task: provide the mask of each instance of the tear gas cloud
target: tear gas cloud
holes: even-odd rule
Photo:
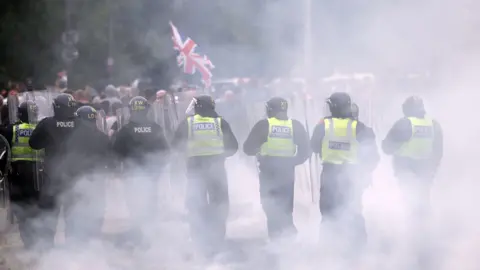
[[[440,122],[444,132],[444,157],[431,189],[431,216],[425,219],[423,234],[413,227],[406,208],[416,206],[407,195],[420,187],[421,183],[402,190],[393,174],[390,158],[383,156],[373,175],[372,185],[364,192],[363,205],[369,244],[358,263],[365,269],[412,269],[407,266],[425,245],[437,269],[477,269],[480,217],[475,208],[479,202],[477,191],[480,187],[476,179],[475,161],[480,150],[476,142],[480,127],[468,117],[476,107],[478,92],[478,53],[475,48],[478,44],[477,22],[473,11],[480,9],[480,3],[472,1],[426,1],[316,1],[312,6],[312,35],[314,64],[310,72],[318,77],[324,75],[322,64],[350,72],[372,72],[376,76],[375,87],[371,92],[351,93],[360,106],[361,120],[374,127],[379,145],[387,130],[401,115],[401,104],[408,95],[418,94],[424,98],[428,114]],[[306,165],[297,168],[294,217],[299,233],[295,244],[280,241],[267,244],[257,244],[266,237],[265,218],[260,206],[257,170],[253,160],[235,156],[226,162],[229,179],[230,213],[226,238],[233,239],[244,249],[236,253],[250,269],[266,269],[266,249],[277,262],[279,269],[311,269],[341,267],[350,261],[340,250],[351,243],[342,242],[342,234],[336,227],[323,226],[320,236],[320,216],[318,208],[318,184],[314,191],[315,203],[311,201]],[[115,269],[113,262],[143,269],[163,266],[167,269],[195,269],[203,264],[190,257],[193,247],[189,241],[183,200],[185,182],[179,155],[171,155],[169,165],[159,176],[159,213],[147,234],[153,246],[147,251],[126,252],[108,245],[92,244],[87,250],[60,249],[45,256],[37,269],[71,269],[72,265],[97,269]],[[301,66],[303,49],[301,34],[296,37],[293,47],[288,47],[281,34],[285,25],[298,25],[295,31],[302,32],[303,7],[301,1],[273,1],[267,3],[254,19],[265,42],[270,42],[277,57],[268,57],[268,66]],[[104,231],[110,234],[124,230],[129,225],[132,214],[126,208],[124,194],[137,192],[134,196],[143,197],[145,175],[155,172],[158,165],[153,158],[146,169],[124,173],[130,180],[121,182],[114,174],[102,177],[107,180],[107,204]],[[397,71],[404,73],[428,71],[432,74],[433,86],[413,90],[395,82],[387,84],[382,80]],[[208,26],[210,18],[200,11],[213,6],[200,6],[197,11],[189,10],[189,24]],[[208,53],[222,63],[229,63],[230,57],[216,55],[215,50],[226,51],[231,45],[216,45],[213,37],[209,42]],[[250,48],[244,57],[236,57],[231,66],[249,66],[241,61],[256,51]],[[291,117],[303,117],[303,104],[290,107]],[[244,16],[254,10],[237,2],[234,11]],[[307,117],[311,128],[322,115],[313,109]],[[102,204],[100,198],[92,198],[92,208]],[[317,106],[322,106],[327,93],[321,93]],[[236,269],[231,265],[218,269]]]

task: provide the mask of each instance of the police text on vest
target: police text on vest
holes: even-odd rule
[[[151,127],[135,127],[134,130],[135,133],[151,133],[152,131],[151,132]]]
[[[56,122],[56,127],[67,128],[74,128],[74,122],[72,121],[68,121],[70,122]]]
[[[215,124],[211,123],[195,123],[193,126],[194,130],[215,130]]]
[[[30,137],[33,131],[30,129],[22,129],[18,131],[18,135],[21,137]]]
[[[273,126],[272,125],[270,137],[274,137],[291,138],[292,134],[291,128],[290,127],[280,126]]]

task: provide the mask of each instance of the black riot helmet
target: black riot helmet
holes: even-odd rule
[[[197,114],[207,113],[215,110],[215,102],[213,98],[211,96],[207,95],[202,95],[195,97],[193,100],[195,112]]]
[[[148,109],[149,111],[149,105],[148,101],[144,97],[138,96],[136,96],[131,99],[129,103],[130,117],[130,118],[133,122],[144,121],[147,119]]]
[[[77,108],[77,103],[73,96],[69,94],[62,93],[55,98],[53,102],[54,116],[58,119],[67,119],[72,118],[75,116],[75,112]]]
[[[331,114],[332,117],[347,118],[351,117],[351,99],[349,94],[345,92],[335,92],[327,99],[327,103],[329,107]]]
[[[426,112],[423,101],[420,97],[416,96],[409,96],[404,102],[402,106],[402,108],[403,112],[406,117],[424,117],[426,113]]]
[[[269,118],[277,116],[280,113],[284,113],[286,114],[288,110],[288,101],[280,97],[274,97],[267,101],[266,104],[266,109],[267,117]]]
[[[29,123],[36,122],[36,121],[38,117],[38,112],[39,110],[37,105],[32,101],[26,101],[21,103],[18,109],[18,118],[21,122],[25,123]]]
[[[351,106],[351,115],[352,119],[357,120],[358,120],[359,116],[359,108],[357,104],[356,103],[352,103]]]
[[[96,124],[97,116],[97,112],[94,107],[88,106],[81,106],[80,109],[79,107],[75,113],[75,116],[83,121]]]

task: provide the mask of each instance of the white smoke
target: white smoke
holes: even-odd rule
[[[368,246],[355,266],[347,266],[349,260],[338,251],[347,244],[340,240],[342,236],[337,230],[323,226],[318,208],[318,185],[314,189],[315,200],[312,204],[308,170],[303,167],[297,168],[294,217],[299,233],[295,242],[273,242],[267,244],[265,218],[260,205],[257,174],[254,161],[233,157],[227,163],[231,204],[227,238],[234,242],[236,263],[224,262],[222,256],[209,269],[238,269],[239,265],[251,269],[272,269],[274,258],[279,269],[411,269],[408,264],[421,247],[418,239],[424,239],[428,252],[439,270],[460,269],[478,269],[477,253],[480,217],[475,208],[479,204],[476,162],[479,148],[476,140],[480,131],[475,121],[478,92],[478,53],[476,49],[478,42],[474,10],[480,6],[474,1],[439,1],[411,1],[366,3],[359,1],[344,2],[334,8],[321,1],[314,6],[313,41],[315,45],[315,58],[317,62],[330,62],[346,69],[366,67],[376,70],[355,70],[377,74],[375,91],[356,95],[373,103],[359,102],[361,113],[373,106],[372,124],[377,132],[378,147],[389,127],[401,116],[401,103],[413,90],[393,82],[388,85],[381,80],[395,71],[415,72],[432,69],[436,72],[434,87],[426,87],[414,92],[424,98],[428,114],[439,121],[443,127],[445,144],[444,157],[431,189],[432,216],[423,224],[428,228],[423,236],[411,228],[406,209],[410,202],[405,193],[414,192],[418,185],[402,190],[393,173],[390,158],[383,155],[380,164],[373,174],[372,184],[363,195],[363,211],[367,224]],[[183,204],[183,171],[159,175],[161,199],[159,215],[148,234],[153,246],[147,251],[126,251],[111,245],[111,241],[93,243],[84,249],[64,249],[61,229],[58,234],[58,248],[42,258],[38,264],[27,269],[113,269],[124,268],[205,269],[202,259],[196,256],[188,235]],[[106,235],[119,235],[129,227],[130,214],[125,204],[125,194],[131,190],[118,174],[103,178],[108,183],[106,217],[103,230]],[[279,37],[282,25],[276,22],[290,23],[289,9],[302,7],[278,1],[267,7],[263,20],[271,23],[265,28],[269,37]],[[277,57],[279,63],[297,61],[304,50],[301,45],[286,58]],[[309,110],[310,130],[321,116],[317,114],[321,110]],[[304,104],[291,106],[291,114],[298,118],[302,117]],[[14,252],[11,260],[29,261],[28,257],[22,252]],[[347,19],[346,11],[354,18],[347,31],[340,23]],[[137,172],[131,181],[140,180],[152,170],[147,168],[141,172]],[[326,94],[317,94],[316,106],[321,106]],[[181,157],[173,156],[170,164],[179,164]],[[282,51],[281,42],[274,42],[280,46],[276,51]],[[200,13],[197,20],[207,20]],[[315,69],[314,75],[319,76],[320,71]],[[298,24],[298,17],[291,20]],[[319,234],[321,226],[325,231]]]

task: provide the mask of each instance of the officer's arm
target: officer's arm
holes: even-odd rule
[[[292,121],[292,122],[294,138],[293,137],[294,142],[297,146],[297,153],[295,158],[296,160],[295,162],[297,165],[302,164],[311,156],[310,145],[309,137],[304,127],[299,121],[295,120]]]
[[[314,153],[321,154],[322,150],[322,146],[323,140],[325,136],[325,126],[324,119],[323,119],[315,126],[310,143],[311,148]]]
[[[157,132],[156,136],[157,135],[155,144],[156,149],[164,154],[168,154],[170,151],[170,146],[165,136],[165,135],[164,131],[162,127],[158,125],[156,125]]]
[[[261,120],[254,125],[243,146],[243,149],[244,153],[250,156],[254,156],[258,154],[260,151],[261,146],[267,141],[268,135],[268,129],[269,127],[268,120],[264,119],[265,120]]]
[[[184,146],[188,139],[188,123],[186,119],[180,123],[175,132],[173,139],[171,143],[171,147],[178,150]]]
[[[366,126],[362,123],[358,121],[357,128],[357,138],[359,145],[358,159],[363,167],[368,171],[372,171],[376,168],[379,163],[380,159],[378,148],[376,142],[376,137],[374,132],[371,128]]]
[[[49,118],[44,118],[38,123],[36,127],[33,131],[29,139],[29,146],[33,149],[37,150],[44,149],[48,146],[50,138],[49,135],[48,124]]]
[[[11,147],[13,136],[13,126],[11,125],[6,126],[0,127],[0,134],[5,137],[5,138],[8,142]]]
[[[412,128],[410,122],[407,118],[402,118],[396,122],[387,134],[386,138],[382,142],[382,149],[385,154],[390,155],[394,154],[401,146],[411,138]]]
[[[434,132],[433,151],[433,156],[432,165],[436,168],[440,164],[441,160],[443,157],[443,131],[439,123],[435,121],[433,121]]]
[[[238,150],[238,142],[235,136],[232,131],[230,126],[226,120],[222,119],[221,122],[221,127],[223,135],[224,146],[225,150],[225,155],[228,157],[234,155]]]
[[[114,140],[112,146],[113,151],[121,158],[124,158],[128,156],[128,147],[131,143],[128,137],[128,132],[126,128],[121,128],[116,135]]]

